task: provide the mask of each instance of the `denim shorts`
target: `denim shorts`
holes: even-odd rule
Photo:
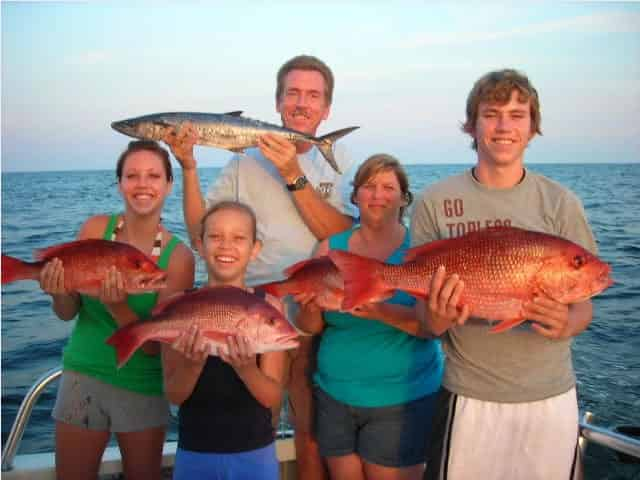
[[[169,404],[165,397],[144,395],[108,384],[89,376],[72,371],[64,370],[62,374],[58,389],[58,393],[52,415],[55,420],[87,429],[119,433],[139,431],[166,426],[169,420]]]
[[[316,435],[322,457],[343,456],[355,453],[367,462],[379,465],[396,468],[413,466],[424,462],[429,438],[437,393],[431,394],[406,403],[382,407],[354,407],[334,399],[316,385],[314,387]]]

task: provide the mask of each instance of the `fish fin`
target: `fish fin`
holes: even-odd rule
[[[154,316],[158,315],[168,310],[169,307],[174,304],[185,295],[189,295],[193,294],[199,290],[197,289],[188,289],[183,291],[174,293],[155,306],[151,311],[151,315]]]
[[[415,260],[417,257],[421,256],[441,247],[447,243],[445,242],[450,242],[450,240],[436,240],[431,242],[408,249],[405,253],[403,261],[407,262]]]
[[[513,328],[527,320],[523,317],[517,317],[509,320],[504,320],[499,323],[495,326],[490,329],[488,333],[501,333],[512,328]]]
[[[83,240],[77,240],[64,243],[40,249],[35,250],[33,254],[34,259],[39,260],[47,260],[59,256],[60,252],[66,249],[82,245],[86,245],[88,241],[89,242],[94,241],[94,239],[87,239]]]
[[[342,173],[336,161],[333,151],[333,144],[340,138],[359,128],[360,127],[350,127],[338,130],[322,136],[315,139],[318,141],[317,146],[324,157],[329,164],[336,172],[340,174]]]
[[[244,153],[245,149],[243,148],[229,148],[228,150],[238,154],[240,153]]]
[[[34,280],[39,280],[39,275],[43,262],[38,262],[32,263],[23,261],[19,259],[3,254],[2,255],[0,274],[2,284],[9,283],[20,280],[25,280],[29,279]]]
[[[223,113],[223,115],[227,115],[236,117],[240,117],[242,115],[243,111],[229,111],[231,112],[227,112]]]
[[[217,344],[222,344],[226,345],[226,339],[230,336],[229,334],[216,331],[208,330],[204,330],[200,332],[204,337],[212,341]]]
[[[383,282],[378,274],[379,267],[385,265],[381,262],[346,251],[340,250],[330,250],[328,255],[340,271],[344,281],[344,298],[342,304],[342,310],[349,310],[360,305],[374,301],[378,301],[390,297],[390,290]]]
[[[306,259],[298,262],[286,268],[283,273],[288,277],[292,276],[297,272],[301,270],[310,263],[314,263],[317,262],[317,259]]]
[[[286,281],[278,281],[256,286],[253,290],[257,291],[261,290],[275,297],[281,298],[289,294],[286,287]]]
[[[135,323],[120,328],[107,339],[105,343],[115,348],[116,352],[116,360],[118,369],[122,367],[131,357],[135,352],[147,339],[146,331],[151,324]]]

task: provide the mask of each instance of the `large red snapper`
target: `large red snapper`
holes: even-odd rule
[[[613,283],[610,277],[611,267],[580,246],[557,236],[510,227],[493,227],[456,238],[436,241],[408,250],[403,264],[394,266],[346,252],[334,250],[329,252],[329,256],[343,274],[345,288],[345,297],[342,307],[346,310],[388,295],[395,290],[402,290],[417,297],[427,298],[430,278],[442,264],[449,274],[457,273],[465,285],[460,301],[461,305],[468,305],[472,316],[501,322],[490,331],[501,332],[524,322],[523,304],[540,292],[561,303],[568,304],[583,301],[603,291]]]
[[[302,293],[315,294],[315,301],[320,307],[328,309],[339,309],[344,297],[344,288],[342,276],[334,264],[327,256],[304,260],[289,267],[283,272],[288,277],[284,280],[261,285],[256,287],[265,291],[276,297],[283,297],[287,295],[297,295]]]
[[[108,344],[114,346],[116,350],[118,367],[122,366],[144,342],[151,340],[166,343],[172,343],[193,324],[197,325],[204,338],[215,347],[214,351],[227,353],[226,338],[234,333],[247,337],[251,349],[256,353],[290,349],[298,346],[297,333],[281,312],[262,298],[243,289],[230,286],[202,288],[173,297],[155,308],[150,319],[128,325],[119,329],[107,340]]]
[[[3,254],[1,269],[1,284],[22,280],[38,280],[42,269],[46,263],[56,257],[61,260],[64,270],[64,282],[67,290],[94,296],[98,296],[103,281],[109,268],[115,266],[122,275],[127,293],[138,293],[157,290],[165,287],[166,272],[159,268],[152,259],[136,248],[126,243],[96,239],[86,239],[56,245],[34,252],[35,262],[28,262]]]

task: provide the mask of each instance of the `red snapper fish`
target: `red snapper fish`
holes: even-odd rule
[[[152,312],[151,318],[143,322],[132,323],[117,330],[106,342],[116,349],[118,367],[124,365],[137,349],[149,340],[171,344],[195,323],[206,340],[215,347],[213,351],[227,353],[226,338],[233,334],[240,334],[246,337],[252,350],[257,353],[290,349],[298,346],[296,331],[279,310],[262,298],[243,289],[231,286],[207,287],[175,296],[160,304]]]
[[[332,250],[329,255],[344,277],[345,297],[342,307],[346,310],[388,295],[395,290],[401,290],[419,298],[428,298],[430,278],[442,264],[449,274],[458,274],[465,285],[460,301],[461,305],[468,305],[472,316],[500,322],[490,332],[502,332],[524,322],[523,304],[542,292],[557,302],[568,304],[583,301],[601,292],[612,285],[610,266],[583,248],[570,241],[553,235],[511,227],[492,227],[455,238],[435,241],[408,250],[402,265],[390,265],[347,252]]]
[[[108,269],[115,266],[122,275],[127,293],[139,293],[158,290],[166,286],[166,272],[159,268],[151,258],[133,246],[125,243],[100,239],[86,239],[56,245],[34,252],[35,262],[26,262],[10,256],[2,254],[1,275],[1,284],[22,280],[39,280],[40,272],[46,263],[56,257],[61,260],[64,270],[64,283],[67,290],[97,297]]]
[[[287,278],[284,280],[261,285],[257,287],[276,297],[283,297],[287,295],[297,295],[303,293],[316,293],[315,301],[322,308],[334,310],[340,309],[344,296],[344,286],[342,276],[339,271],[329,257],[325,256],[301,261],[287,268],[284,273]]]

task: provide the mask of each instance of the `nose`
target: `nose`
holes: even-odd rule
[[[498,115],[497,119],[496,128],[497,130],[502,131],[508,131],[510,127],[509,120],[507,116],[505,115]]]

